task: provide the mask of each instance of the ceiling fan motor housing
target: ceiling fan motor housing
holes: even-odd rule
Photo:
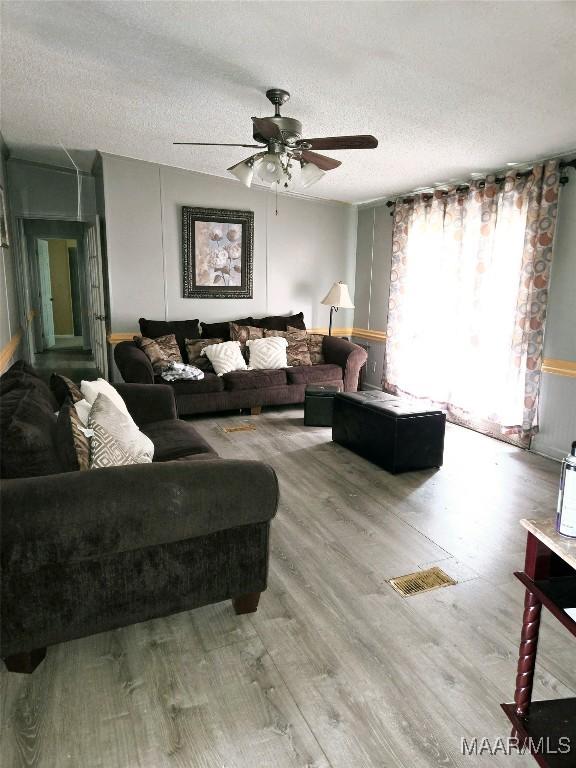
[[[266,121],[276,124],[280,130],[285,144],[292,145],[302,138],[302,124],[297,120],[292,118],[280,116],[266,117]],[[268,140],[260,134],[256,127],[254,127],[253,136],[256,141],[266,144]]]

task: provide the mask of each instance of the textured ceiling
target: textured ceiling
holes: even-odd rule
[[[569,150],[576,146],[576,2],[90,2],[37,2],[13,0],[2,3],[2,135],[14,156],[66,165],[61,141],[80,165],[89,168],[95,149],[222,176],[226,168],[251,153],[249,149],[172,147],[173,139],[251,143],[251,116],[272,113],[263,93],[270,86],[284,87],[293,94],[283,113],[301,120],[308,136],[373,133],[380,141],[378,150],[333,152],[344,163],[309,191],[315,196],[358,203],[425,185]]]

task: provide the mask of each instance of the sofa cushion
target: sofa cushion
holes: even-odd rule
[[[173,389],[176,396],[181,395],[185,395],[201,393],[212,393],[224,391],[224,385],[221,377],[218,377],[215,373],[205,372],[202,380],[187,380],[170,382],[170,385]],[[161,384],[167,384],[161,377],[156,377],[155,382]]]
[[[56,449],[55,440],[56,416],[53,410],[52,397],[47,387],[45,392],[33,386],[25,386],[19,389],[13,389],[0,398],[0,439],[2,446],[0,465],[0,476],[4,478],[27,477],[59,473],[63,470]]]
[[[321,364],[310,366],[300,366],[287,369],[287,375],[289,383],[298,384],[318,383],[327,382],[341,381],[343,377],[342,367],[332,364]]]
[[[198,319],[178,321],[170,321],[150,320],[143,318],[139,318],[139,325],[142,336],[154,339],[165,335],[174,334],[176,338],[183,360],[185,355],[185,339],[199,338],[200,334],[199,323]]]
[[[287,385],[286,370],[284,369],[258,370],[234,371],[223,375],[226,390],[233,391],[259,389]]]
[[[201,454],[208,454],[214,458],[218,456],[210,446],[189,423],[178,419],[153,422],[143,426],[142,431],[154,442],[154,462],[168,461]]]
[[[200,323],[202,331],[202,337],[210,338],[214,338],[218,337],[224,340],[230,340],[230,322],[238,325],[247,326],[252,326],[255,324],[252,317],[249,317],[231,321],[214,323]]]
[[[17,361],[13,366],[0,377],[0,397],[12,389],[33,388],[37,389],[50,404],[53,411],[58,410],[58,404],[47,383],[40,378],[36,370],[23,361]]]
[[[252,323],[257,327],[272,330],[287,331],[289,326],[301,330],[306,330],[303,312],[290,316],[270,316],[260,319],[255,319]]]

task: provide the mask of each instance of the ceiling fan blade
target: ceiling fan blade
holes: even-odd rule
[[[267,118],[251,117],[255,128],[261,138],[268,139],[277,139],[281,141],[283,140],[282,134],[278,126],[274,122]]]
[[[341,161],[335,160],[332,158],[306,150],[302,150],[301,155],[302,159],[315,165],[319,168],[324,171],[332,170],[338,167],[342,164]]]
[[[194,142],[173,142],[173,145],[203,146],[227,146],[234,147],[257,148],[262,148],[262,145],[256,144],[245,144],[223,143]]]
[[[311,149],[326,150],[363,149],[370,149],[378,147],[378,141],[373,135],[356,135],[352,136],[329,137],[317,138],[310,138],[302,139],[302,142],[311,145]]]

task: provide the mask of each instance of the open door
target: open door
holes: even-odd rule
[[[86,225],[84,240],[87,270],[86,274],[87,280],[87,295],[91,346],[98,374],[102,378],[108,378],[108,358],[107,349],[105,303],[103,284],[102,255],[100,237],[100,222],[98,216],[93,223]]]
[[[50,267],[49,246],[47,240],[38,238],[36,241],[36,249],[38,260],[38,268],[41,310],[42,332],[43,348],[46,349],[55,346],[55,339],[52,300],[52,293]]]

